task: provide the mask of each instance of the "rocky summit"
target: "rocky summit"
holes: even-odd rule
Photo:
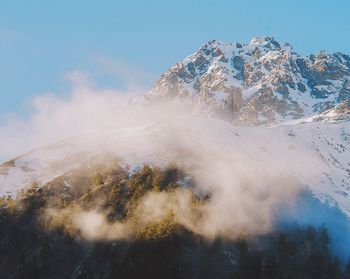
[[[207,42],[193,54],[178,62],[162,75],[155,85],[146,95],[147,100],[160,102],[171,99],[177,102],[183,102],[192,106],[195,112],[201,111],[208,114],[221,117],[238,125],[270,125],[307,117],[313,120],[347,119],[349,114],[350,84],[350,58],[347,54],[337,53],[332,54],[322,51],[316,55],[303,56],[295,52],[290,44],[277,42],[273,37],[253,38],[248,44],[240,43],[224,43],[214,40]]]

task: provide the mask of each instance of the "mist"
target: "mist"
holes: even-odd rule
[[[95,154],[103,153],[117,155],[132,171],[146,164],[163,167],[175,163],[187,172],[195,182],[195,192],[200,193],[209,193],[211,198],[199,208],[193,210],[186,190],[180,191],[171,197],[165,193],[151,194],[143,198],[138,210],[141,217],[136,226],[141,227],[156,218],[164,218],[166,212],[171,211],[178,223],[190,230],[209,239],[217,237],[234,238],[242,231],[252,235],[262,234],[273,230],[277,213],[281,205],[294,203],[306,184],[312,181],[321,174],[325,167],[320,161],[307,147],[296,149],[290,148],[288,136],[281,130],[262,127],[236,127],[225,121],[193,112],[190,106],[165,102],[152,104],[143,99],[138,92],[99,89],[83,76],[76,73],[72,76],[73,84],[72,90],[64,98],[51,94],[39,96],[33,100],[33,112],[27,120],[13,119],[0,128],[1,158],[10,159],[27,151],[60,141],[73,142],[77,150]],[[103,212],[78,210],[71,221],[81,232],[82,236],[89,240],[106,239],[123,239],[132,237],[136,233],[135,224],[123,223],[107,224]],[[56,210],[49,208],[45,214],[61,214]]]

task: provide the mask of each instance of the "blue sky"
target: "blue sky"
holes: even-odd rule
[[[70,84],[63,78],[65,73],[75,70],[86,71],[101,87],[121,87],[130,81],[148,86],[164,71],[173,64],[198,48],[209,39],[216,39],[227,42],[236,41],[248,42],[252,37],[266,35],[274,36],[278,41],[291,43],[298,52],[305,54],[313,53],[325,49],[331,52],[339,51],[350,53],[350,18],[348,14],[350,10],[350,1],[300,0],[289,1],[277,0],[251,1],[207,0],[139,1],[131,0],[99,1],[95,0],[55,1],[22,1],[13,0],[0,2],[0,121],[10,113],[26,114],[28,101],[35,95],[51,92],[62,95]]]

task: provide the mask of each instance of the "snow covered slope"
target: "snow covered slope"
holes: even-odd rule
[[[314,122],[307,119],[299,123],[292,123],[270,127],[235,127],[221,120],[206,119],[212,124],[205,124],[201,121],[196,125],[189,124],[185,121],[153,123],[129,129],[116,129],[108,133],[95,131],[66,141],[30,152],[2,165],[0,169],[0,193],[13,195],[19,190],[34,181],[44,183],[77,167],[84,163],[93,163],[97,155],[106,154],[114,154],[133,167],[148,163],[160,165],[165,165],[176,161],[191,167],[200,156],[201,160],[210,162],[215,168],[220,165],[220,160],[227,160],[233,169],[243,168],[243,174],[249,176],[253,173],[261,172],[272,175],[295,176],[302,185],[310,189],[321,200],[339,208],[350,216],[350,122],[346,121],[330,122]],[[224,152],[225,156],[220,155],[215,159],[217,152]],[[245,167],[249,167],[250,171],[245,173]]]

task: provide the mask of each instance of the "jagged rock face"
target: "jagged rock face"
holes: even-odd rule
[[[221,43],[217,41],[210,41],[194,53],[172,67],[162,75],[152,90],[146,94],[146,98],[152,101],[171,100],[193,104],[195,110],[204,111],[212,115],[218,115],[239,124],[252,124],[256,125],[276,123],[283,121],[319,114],[331,109],[343,102],[350,99],[350,56],[341,53],[329,54],[325,52],[321,52],[316,56],[303,57],[295,52],[289,44],[281,44],[268,37],[252,39],[249,44],[233,43]]]

